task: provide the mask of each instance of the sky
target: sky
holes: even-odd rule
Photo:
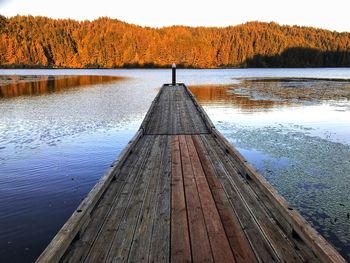
[[[142,26],[159,27],[175,25],[202,26],[217,26],[221,27],[240,24],[250,21],[276,22],[280,24],[310,26],[343,32],[344,31],[350,32],[350,0],[227,0],[114,0],[101,0],[97,1],[85,0],[0,0],[0,14],[8,17],[16,15],[38,15],[56,18],[70,18],[78,20],[92,20],[102,16],[106,16]]]

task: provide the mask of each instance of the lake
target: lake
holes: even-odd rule
[[[171,70],[0,70],[0,262],[31,262],[35,260],[97,181],[103,174],[136,132],[161,85],[171,81]],[[350,261],[350,80],[350,69],[326,69],[237,69],[203,70],[178,70],[177,82],[184,82],[189,86],[215,125],[225,136],[296,209]]]

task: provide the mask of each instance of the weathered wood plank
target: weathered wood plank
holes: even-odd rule
[[[147,133],[148,129],[149,131],[150,126],[152,123],[150,121],[151,116],[154,112],[155,110],[155,106],[157,102],[158,102],[160,97],[163,92],[163,89],[160,89],[160,90],[153,101],[152,102],[149,109],[148,110],[146,114],[142,123],[141,122],[140,130],[144,131],[143,132],[143,133]]]
[[[225,139],[223,135],[213,128],[213,135],[217,138],[216,142],[235,159],[235,166],[244,177],[249,177],[249,180],[254,180],[255,182],[268,197],[271,204],[283,214],[295,232],[310,248],[320,261],[325,262],[346,262],[344,258],[336,251],[334,247],[329,243],[314,229],[311,226],[298,212],[293,209],[290,209],[290,206],[282,196],[278,194],[276,190],[267,182],[265,178],[256,172],[255,170],[233,146]]]
[[[199,104],[191,91],[184,83],[183,86],[190,98],[198,112],[202,119],[210,134],[213,128],[214,130],[215,128],[215,127],[211,120],[207,114],[204,110],[202,106],[200,105]]]
[[[234,257],[218,212],[216,206],[200,161],[198,157],[196,149],[192,140],[192,136],[186,136],[186,141],[194,175],[198,190],[200,201],[204,216],[206,226],[213,255],[214,262],[236,262]]]
[[[65,254],[64,262],[76,262],[84,260],[103,225],[111,215],[114,202],[118,199],[125,184],[128,176],[133,169],[137,169],[137,164],[141,165],[143,161],[139,157],[144,155],[147,151],[150,142],[150,138],[142,138],[134,148],[133,152],[126,161],[121,172],[120,172],[115,175],[116,179],[111,182],[110,186],[107,190],[91,213],[91,220],[88,227],[84,232],[80,233],[80,238],[73,243],[72,244],[69,253]]]
[[[289,260],[294,262],[303,261],[302,257],[299,253],[299,251],[295,250],[293,245],[290,239],[286,238],[286,234],[278,227],[276,227],[277,223],[272,217],[270,217],[264,208],[261,204],[261,200],[254,192],[248,184],[246,184],[238,174],[230,162],[226,162],[227,165],[225,166],[232,176],[228,178],[233,182],[244,199],[251,208],[254,209],[254,216],[265,233],[268,236],[271,243],[275,250],[278,254],[280,258],[289,258]],[[223,157],[227,159],[229,157],[225,156]],[[216,147],[219,146],[215,143]],[[219,148],[216,149],[220,152]]]
[[[178,117],[178,124],[180,127],[180,128],[177,132],[178,134],[182,132],[184,134],[192,131],[193,128],[190,123],[188,119],[188,117],[187,113],[183,110],[183,107],[178,101],[176,106],[178,109],[176,112],[176,113]]]
[[[301,243],[294,242],[298,240],[293,239],[291,233],[289,238],[287,238],[288,235],[281,226],[281,222],[276,221],[275,215],[279,213],[276,208],[271,213],[263,204],[264,196],[257,193],[252,189],[250,184],[237,174],[236,168],[232,161],[228,161],[233,157],[228,155],[223,154],[224,158],[226,161],[226,168],[232,176],[228,178],[236,185],[243,197],[249,205],[250,207],[254,208],[254,216],[265,233],[269,238],[270,242],[274,249],[281,259],[285,258],[289,258],[289,261],[297,262],[304,261],[312,262],[318,260],[313,254],[311,250],[307,250]],[[217,148],[218,144],[213,142]],[[222,148],[221,152],[225,152]],[[294,248],[299,246],[299,249]]]
[[[140,176],[140,180],[136,182],[134,190],[130,198],[119,226],[116,232],[107,256],[106,261],[109,262],[115,261],[116,262],[123,262],[127,261],[136,229],[142,210],[145,200],[152,197],[154,184],[157,178],[153,173],[156,168],[156,174],[160,168],[158,164],[161,154],[161,149],[160,145],[161,141],[161,136],[155,136],[151,151],[147,161],[145,163],[141,170]],[[151,185],[152,191],[147,191]],[[97,249],[95,253],[100,254]]]
[[[157,200],[155,205],[156,207],[153,226],[152,239],[150,243],[149,262],[169,262],[170,258],[170,228],[171,194],[170,194],[172,162],[172,143],[171,136],[167,136],[167,143],[165,147],[165,151],[163,155],[162,166],[163,166],[159,186],[157,190]]]
[[[236,190],[228,179],[228,175],[226,170],[212,149],[212,145],[209,144],[209,140],[204,134],[201,138],[203,143],[208,150],[209,156],[215,171],[216,175],[222,183],[222,185],[234,211],[245,233],[255,254],[260,262],[281,262],[274,250],[269,243],[268,238],[261,229],[259,225],[254,218],[254,214],[251,213],[251,211],[243,199],[240,195]]]
[[[78,207],[56,235],[47,247],[35,262],[59,262],[65,253],[69,250],[69,246],[77,235],[79,235],[79,231],[83,231],[87,224],[90,218],[90,213],[100,199],[100,198],[109,186],[115,175],[119,171],[131,152],[133,148],[139,141],[143,134],[142,130],[139,130],[121,153],[117,160],[113,163],[111,167],[101,178]]]
[[[302,254],[300,250],[295,249],[296,244],[293,243],[293,239],[287,238],[286,233],[279,227],[275,219],[270,215],[262,204],[262,200],[260,198],[244,180],[236,172],[235,168],[229,160],[230,158],[225,153],[222,149],[220,151],[218,144],[212,139],[212,144],[210,144],[216,148],[216,154],[221,156],[224,160],[222,162],[230,175],[228,178],[232,184],[237,190],[242,198],[250,208],[251,212],[259,226],[263,232],[268,238],[271,245],[274,249],[278,255],[280,259],[288,258],[290,262],[297,262],[306,261]]]
[[[157,192],[161,180],[159,179],[163,176],[164,168],[164,163],[168,163],[164,157],[171,157],[166,155],[167,143],[167,136],[156,136],[160,138],[160,139],[157,145],[157,152],[154,156],[154,161],[151,173],[150,174],[150,180],[149,185],[147,189],[146,195],[144,197],[142,207],[139,216],[135,232],[133,238],[131,247],[128,256],[128,262],[148,262],[153,228],[155,217],[156,206],[155,204],[157,200]],[[167,240],[163,240],[163,244],[167,242]]]
[[[181,91],[177,88],[175,92],[174,90],[173,97],[170,102],[172,105],[172,114],[174,118],[172,121],[174,121],[173,126],[172,134],[179,134],[184,133],[186,132],[183,126],[182,125],[182,112],[181,104],[182,100],[181,97],[183,97],[183,92]]]
[[[174,87],[164,87],[162,94],[155,103],[154,108],[147,123],[146,134],[165,134],[169,135],[173,134],[188,134],[207,133],[209,132],[204,121],[198,113],[197,109],[187,91],[183,86],[178,86]]]
[[[273,226],[277,229],[280,229],[283,233],[283,235],[287,236],[289,241],[294,245],[292,246],[298,249],[295,249],[305,262],[319,262],[320,260],[313,252],[311,248],[299,237],[293,229],[293,228],[287,220],[283,214],[281,214],[281,211],[277,209],[269,199],[265,192],[261,188],[256,185],[255,181],[246,178],[239,173],[238,169],[234,165],[235,170],[237,170],[237,174],[241,176],[244,183],[248,185],[250,190],[257,200],[258,200],[261,207],[268,216],[273,219],[273,221],[276,225]],[[232,159],[232,156],[228,155],[227,158]],[[233,161],[230,162],[234,163]]]
[[[174,114],[175,109],[174,100],[168,100],[167,103],[168,107],[165,108],[168,110],[168,114],[165,116],[165,120],[163,124],[162,131],[167,134],[175,134],[176,120],[176,114]]]
[[[187,217],[187,213],[185,197],[184,184],[182,172],[181,154],[180,153],[179,136],[173,136],[172,143],[172,159],[171,182],[171,262],[192,262],[190,242],[189,231]]]
[[[258,262],[253,251],[237,218],[234,213],[227,197],[221,184],[215,175],[215,172],[210,162],[208,153],[204,147],[198,135],[192,136],[194,144],[198,153],[198,156],[201,162],[203,168],[219,213],[227,236],[231,246],[236,262],[241,263]]]
[[[198,113],[198,111],[194,104],[192,100],[188,100],[183,102],[187,112],[188,118],[191,124],[192,129],[198,131],[197,134],[200,133],[207,133],[208,131],[206,126],[205,125],[204,121]]]
[[[150,142],[144,155],[139,157],[140,161],[131,170],[126,167],[125,172],[129,174],[128,179],[120,195],[120,196],[112,206],[111,213],[106,222],[103,226],[92,246],[90,250],[88,255],[85,260],[87,262],[103,262],[106,258],[108,254],[110,249],[116,233],[120,228],[127,209],[131,200],[134,196],[135,192],[139,190],[140,181],[142,181],[143,167],[148,159],[152,151],[154,143],[154,138],[149,137]],[[148,135],[144,137],[148,139]]]
[[[206,227],[204,217],[196,184],[188,151],[186,140],[184,135],[180,135],[179,138],[181,157],[182,168],[183,172],[185,193],[186,203],[187,208],[190,237],[192,256],[193,262],[213,262],[212,252],[211,250],[209,238]]]
[[[152,113],[152,117],[149,121],[149,122],[146,127],[147,127],[145,131],[146,134],[150,134],[154,132],[152,131],[159,129],[160,121],[160,108],[157,102],[154,107],[154,111]]]

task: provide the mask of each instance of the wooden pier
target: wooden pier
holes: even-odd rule
[[[138,132],[117,160],[91,191],[38,259],[37,262],[346,262],[335,249],[306,222],[247,162],[225,139],[215,128],[184,83],[173,85],[164,85],[153,102]]]

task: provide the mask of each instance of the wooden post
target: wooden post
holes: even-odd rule
[[[175,86],[176,84],[176,65],[174,62],[172,65],[172,85]]]

